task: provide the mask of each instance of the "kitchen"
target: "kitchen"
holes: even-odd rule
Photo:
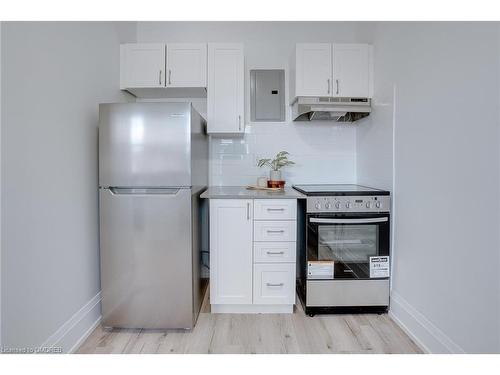
[[[313,22],[168,22],[84,23],[2,23],[2,212],[9,220],[2,220],[2,345],[7,348],[33,345],[63,347],[63,352],[260,353],[498,353],[498,287],[498,210],[488,208],[498,200],[498,116],[499,34],[497,23]],[[139,272],[138,263],[120,264],[120,254],[106,252],[116,217],[106,217],[104,194],[133,200],[134,188],[145,198],[148,188],[175,189],[161,193],[184,193],[183,186],[206,186],[194,193],[201,208],[189,217],[185,206],[168,218],[156,234],[177,248],[182,234],[199,240],[199,258],[196,264],[206,279],[198,297],[189,298],[195,289],[183,269],[189,262],[148,262],[150,282],[165,282],[156,295],[141,294],[151,302],[165,293],[175,299],[195,300],[176,326],[146,326],[155,312],[143,303],[121,311],[115,309],[130,293],[131,280],[118,277]],[[129,183],[120,180],[118,164],[137,155],[144,139],[157,146],[160,138],[149,138],[148,121],[141,123],[134,115],[149,116],[146,107],[172,109],[178,123],[181,112],[206,131],[205,147],[191,141],[191,152],[182,160],[169,160],[172,168],[193,173],[175,181]],[[311,272],[314,282],[339,281],[339,272],[356,271],[337,260],[320,264],[320,243],[330,242],[330,252],[365,240],[348,237],[354,233],[375,238],[376,247],[367,250],[364,279],[385,282],[377,292],[358,279],[348,293],[300,287],[301,273]],[[260,159],[272,159],[282,150],[293,163],[280,169],[285,191],[249,190],[246,186],[266,184],[273,168],[257,166]],[[106,154],[113,151],[113,121],[130,108],[128,134],[135,144],[116,159]],[[71,106],[54,110],[54,102],[67,102],[63,94],[69,85],[94,88],[74,94],[86,105],[78,109],[82,123],[69,129],[61,119],[74,113]],[[138,241],[123,209],[116,231],[121,250],[132,248]],[[339,299],[362,296],[341,306],[353,307],[381,306],[377,311],[322,311],[307,303],[307,296],[319,296],[319,307],[338,307]],[[365,99],[348,103],[318,102],[293,106],[297,97]],[[63,152],[70,159],[59,162],[61,174],[44,180],[40,167],[58,160]],[[481,270],[465,270],[471,245],[485,261]],[[159,166],[146,160],[130,166],[137,177]],[[188,223],[200,214],[190,233],[162,229],[172,224]],[[23,77],[33,50],[39,56],[37,69],[25,81]],[[389,263],[381,277],[370,277],[377,257]],[[31,282],[29,273],[54,285],[57,294]],[[150,151],[165,160],[175,155],[171,146]],[[310,259],[303,254],[315,232],[316,256]],[[67,230],[60,243],[52,241],[55,227],[63,225]],[[30,285],[36,295],[29,300],[15,297]],[[264,100],[257,87],[276,81]],[[363,114],[354,121],[338,122],[346,113]],[[24,110],[24,102],[35,99],[40,103],[32,111]],[[175,71],[197,69],[201,74],[187,73],[181,80]],[[166,204],[153,222],[159,222],[171,208]],[[34,92],[33,87],[49,87],[50,96]],[[335,223],[346,218],[379,222]],[[118,182],[105,180],[107,171],[118,175]],[[37,263],[55,273],[43,277]],[[194,156],[195,148],[206,153],[206,161]],[[22,226],[36,229],[30,236],[23,236]],[[124,64],[144,64],[145,68],[124,69]],[[67,78],[50,85],[49,80],[59,74]],[[167,309],[185,309],[164,299]],[[204,183],[193,182],[196,166]],[[38,322],[30,317],[33,309],[41,310]],[[354,77],[353,92],[342,81]],[[143,73],[149,83],[131,81]],[[79,226],[89,228],[90,238],[75,228]],[[83,72],[81,77],[71,76],[76,65]],[[464,85],[472,95],[456,95]],[[130,259],[142,262],[135,248]],[[43,50],[61,50],[61,57]],[[489,173],[476,166],[489,164]],[[466,282],[458,272],[470,273]],[[371,303],[377,294],[384,302]],[[470,314],[479,314],[472,325]],[[118,299],[107,305],[109,295]],[[66,136],[68,143],[54,141]],[[74,200],[71,192],[85,198]],[[60,256],[60,266],[51,262]],[[62,176],[76,176],[71,182]],[[107,294],[108,281],[113,293]]]

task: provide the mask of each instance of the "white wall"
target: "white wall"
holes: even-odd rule
[[[0,172],[0,348],[2,345],[2,300],[1,296],[2,286],[2,268],[1,264],[2,254],[2,219],[1,215],[2,207],[1,201],[2,191],[2,177]],[[1,159],[2,151],[1,143],[2,125],[1,127],[2,119],[2,85],[2,34],[3,22],[0,22],[0,166],[2,158]]]
[[[4,23],[2,31],[2,118],[2,253],[1,274],[2,342],[5,347],[35,347],[43,344],[61,346],[68,351],[100,315],[99,296],[100,292],[98,246],[97,139],[98,103],[124,100],[128,97],[119,91],[119,42],[135,40],[135,23],[44,23],[26,22],[22,23]]]
[[[356,183],[356,127],[323,122],[309,123],[296,123],[291,121],[289,112],[286,123],[256,123],[247,125],[245,137],[240,139],[228,138],[213,138],[211,144],[211,185],[242,185],[255,183],[257,176],[267,175],[267,170],[256,167],[256,158],[271,157],[280,150],[289,150],[296,165],[284,171],[288,184],[299,183]],[[141,42],[244,42],[246,65],[246,104],[247,124],[249,120],[249,69],[287,69],[290,56],[298,42],[364,42],[366,38],[366,24],[353,22],[151,22],[139,22],[137,38]]]
[[[367,117],[356,122],[357,176],[358,184],[372,186],[393,191],[393,130],[394,94],[394,82],[391,76],[392,70],[387,68],[389,63],[393,69],[391,57],[394,51],[380,48],[374,48],[374,96],[372,100],[372,113]]]
[[[500,56],[498,23],[379,23],[374,31],[376,94],[373,116],[358,127],[358,180],[367,184],[394,185],[394,264],[391,313],[431,352],[500,352],[499,319],[500,315],[499,238],[498,231],[500,223],[498,206],[499,196],[499,73]],[[394,157],[388,153],[391,143],[394,147]]]

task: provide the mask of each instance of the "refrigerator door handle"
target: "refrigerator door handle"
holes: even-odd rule
[[[109,190],[112,195],[177,195],[181,188],[126,188],[110,187]]]

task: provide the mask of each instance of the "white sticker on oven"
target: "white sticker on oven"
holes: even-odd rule
[[[334,279],[334,261],[308,261],[308,279]]]
[[[370,257],[370,278],[382,278],[389,277],[390,271],[390,256],[376,256],[374,257]]]

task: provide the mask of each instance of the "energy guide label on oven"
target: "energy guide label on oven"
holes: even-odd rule
[[[334,261],[308,261],[308,279],[334,279]]]
[[[389,277],[390,261],[390,256],[376,256],[374,257],[370,257],[369,261],[370,265],[370,278],[382,278]]]

